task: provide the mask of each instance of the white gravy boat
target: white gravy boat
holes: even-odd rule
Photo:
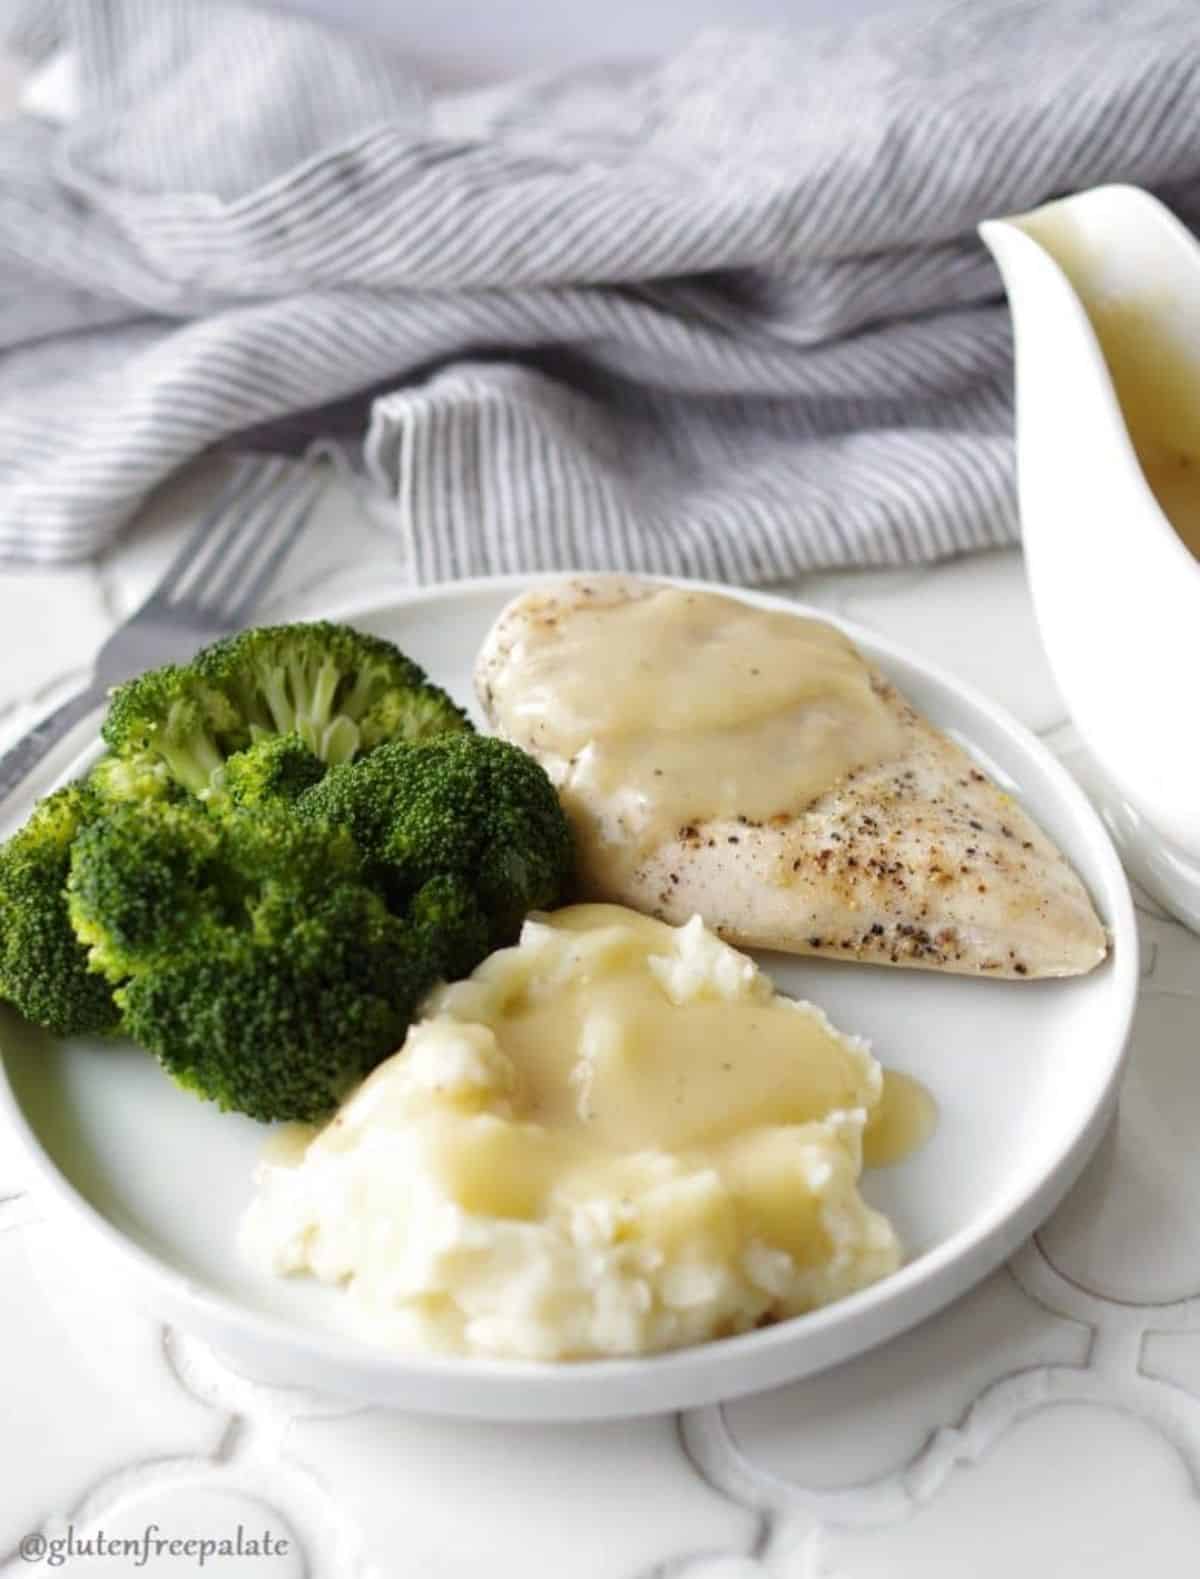
[[[1102,771],[1102,808],[1133,875],[1184,922],[1200,932],[1200,346],[1200,245],[1161,203],[1137,188],[1110,185],[979,227],[1004,279],[1014,321],[1019,499],[1027,569],[1042,639],[1076,727]]]

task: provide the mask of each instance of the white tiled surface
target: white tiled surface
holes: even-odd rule
[[[200,1344],[126,1305],[123,1292],[23,1194],[18,1161],[0,1150],[0,1347],[4,1355],[0,1439],[0,1573],[178,1577],[196,1560],[81,1557],[53,1570],[20,1559],[17,1542],[29,1531],[138,1535],[148,1523],[177,1538],[266,1530],[290,1543],[286,1555],[209,1561],[204,1572],[279,1579],[526,1579],[989,1579],[1016,1572],[1059,1579],[1196,1574],[1200,1562],[1200,943],[1146,905],[1141,914],[1146,969],[1132,1064],[1116,1126],[1066,1205],[1010,1265],[925,1326],[834,1372],[751,1400],[665,1419],[593,1427],[513,1428],[433,1421],[256,1386],[230,1373]],[[811,577],[797,593],[904,641],[990,693],[1068,753],[1072,740],[1037,640],[1017,553],[1001,553],[928,571]],[[0,576],[0,732],[18,730],[78,675],[105,630],[151,585],[213,477],[202,472],[169,493],[128,541],[92,570]],[[396,547],[337,485],[268,608],[281,616],[315,611],[323,601],[404,584]]]

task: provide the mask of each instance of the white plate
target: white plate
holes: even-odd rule
[[[234,1231],[266,1131],[248,1119],[218,1112],[175,1087],[150,1058],[127,1044],[53,1043],[6,1012],[0,1018],[0,1107],[36,1165],[44,1196],[83,1229],[155,1311],[206,1337],[240,1369],[267,1380],[304,1385],[425,1411],[498,1419],[581,1419],[658,1412],[758,1390],[841,1362],[942,1308],[998,1264],[1045,1218],[1075,1178],[1106,1125],[1115,1097],[1138,977],[1136,932],[1128,887],[1103,826],[1073,781],[1034,737],[979,694],[862,629],[844,626],[862,648],[930,718],[961,740],[1017,795],[1079,870],[1113,936],[1113,956],[1089,977],[1061,982],[1001,982],[779,956],[764,961],[783,990],[821,1003],[841,1028],[869,1036],[882,1063],[920,1076],[939,1099],[942,1119],[932,1140],[909,1162],[866,1176],[866,1194],[895,1220],[908,1251],[906,1265],[884,1281],[821,1311],[745,1335],[651,1358],[559,1365],[414,1357],[368,1347],[339,1330],[339,1295],[308,1280],[274,1280],[239,1263]],[[508,579],[435,588],[383,606],[330,611],[398,642],[459,698],[469,698],[472,658],[497,612],[528,580]],[[745,594],[754,604],[830,616],[764,595]]]

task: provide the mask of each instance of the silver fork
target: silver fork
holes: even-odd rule
[[[108,637],[96,657],[92,676],[84,689],[59,706],[0,758],[0,804],[69,730],[102,703],[111,687],[151,667],[189,658],[210,641],[239,629],[307,522],[323,484],[317,474],[278,458],[246,457],[144,603]]]

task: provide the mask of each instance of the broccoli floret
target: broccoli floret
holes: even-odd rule
[[[220,796],[236,807],[249,810],[267,804],[287,804],[296,800],[302,792],[320,781],[326,770],[326,764],[305,743],[297,732],[268,736],[229,758],[217,779]]]
[[[0,848],[0,997],[9,1000],[26,1018],[61,1036],[111,1032],[117,1028],[119,1014],[107,982],[89,972],[86,949],[78,942],[71,927],[65,890],[73,841],[99,814],[99,799],[89,783],[80,780],[62,788],[40,802],[24,826]]]
[[[249,729],[230,699],[203,679],[195,665],[167,665],[145,673],[115,688],[101,734],[115,756],[133,762],[133,773],[144,776],[160,765],[175,783],[193,794],[204,794],[229,755],[249,744]]]
[[[315,977],[294,968],[285,952],[243,947],[231,946],[214,958],[189,956],[133,980],[120,994],[130,1035],[157,1054],[161,1065],[180,1085],[225,1110],[239,1111],[261,1121],[318,1119],[337,1106],[357,1080],[402,1042],[407,1021],[385,997],[364,994],[348,981]]]
[[[518,748],[493,737],[449,735],[416,745],[385,744],[360,761],[331,768],[321,782],[298,798],[296,813],[349,827],[360,849],[377,865],[379,877],[392,907],[408,904],[432,882],[453,880],[453,887],[439,890],[443,903],[455,908],[453,973],[464,974],[491,948],[513,943],[529,910],[550,907],[561,901],[573,867],[569,828],[554,789],[541,766]]]
[[[197,796],[209,793],[228,758],[267,736],[295,733],[326,764],[347,762],[390,740],[421,740],[445,733],[471,730],[465,713],[392,643],[343,625],[315,622],[251,629],[213,644],[187,665],[170,665],[147,673],[115,689],[102,735],[117,757],[160,760],[177,783]]]
[[[67,892],[69,916],[76,938],[89,952],[89,967],[115,984],[180,949],[211,945],[213,928],[236,916],[241,890],[230,873],[221,823],[193,802],[114,805],[106,817],[81,830],[72,847]]]
[[[295,818],[283,807],[259,806],[252,815],[235,809],[216,816],[194,802],[118,808],[75,840],[68,888],[75,927],[91,946],[93,966],[120,983],[115,994],[127,1033],[153,1052],[175,1080],[224,1107],[262,1119],[315,1119],[337,1103],[351,1084],[398,1046],[421,998],[440,974],[420,905],[410,920],[392,914],[367,879],[363,858],[346,830]]]
[[[436,977],[452,980],[468,975],[491,950],[491,930],[486,916],[469,882],[456,875],[441,875],[428,879],[412,896],[407,907],[407,913],[424,953],[434,964]]]
[[[123,758],[108,753],[95,765],[88,777],[88,782],[103,802],[111,804],[134,801],[178,799],[183,792],[171,775],[165,763],[161,758],[147,754]]]

